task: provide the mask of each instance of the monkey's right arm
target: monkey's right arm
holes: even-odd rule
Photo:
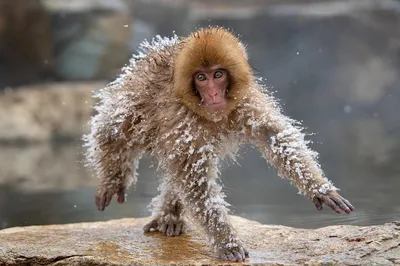
[[[338,190],[324,175],[316,158],[318,154],[307,147],[308,142],[304,140],[304,133],[302,133],[300,128],[295,125],[295,121],[293,121],[282,114],[277,104],[273,98],[265,95],[258,91],[251,91],[250,102],[245,103],[246,113],[249,114],[247,122],[249,129],[251,138],[267,160],[278,170],[278,174],[282,177],[288,178],[299,190],[303,194],[310,198],[318,209],[322,209],[322,204],[325,204],[338,213],[344,212],[349,213],[354,210],[353,206],[337,192]]]
[[[98,210],[103,211],[110,203],[112,198],[116,193],[119,204],[125,202],[125,191],[131,184],[136,182],[136,169],[140,153],[131,140],[132,120],[132,116],[115,116],[115,112],[111,112],[104,105],[98,108],[99,113],[91,119],[91,132],[85,136],[86,145],[88,149],[86,153],[86,157],[87,165],[91,168],[98,179],[99,183],[97,187],[95,200]]]

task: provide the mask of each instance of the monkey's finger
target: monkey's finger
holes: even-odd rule
[[[166,234],[167,228],[167,224],[166,223],[162,223],[159,227],[159,229],[158,230],[163,233]]]
[[[105,207],[104,201],[105,203],[105,198],[103,194],[99,195],[96,195],[95,200],[97,208],[100,211],[104,211]]]
[[[322,210],[323,207],[322,204],[321,200],[317,197],[314,197],[313,200],[313,202],[318,210]]]
[[[348,214],[352,213],[351,212],[351,211],[343,201],[339,198],[331,198],[336,204],[338,206],[344,211]]]
[[[147,224],[143,227],[144,232],[149,232],[152,230],[150,229],[154,229],[156,230],[158,226],[158,224],[157,220],[153,220]]]
[[[219,251],[218,256],[221,260],[228,260],[228,257],[226,253],[222,251]]]
[[[245,257],[245,252],[243,247],[239,246],[239,252],[242,258],[243,261]]]
[[[188,225],[187,227],[186,223],[182,222],[181,234],[186,233],[188,229]]]
[[[245,258],[249,258],[249,253],[247,249],[244,249],[244,252]]]
[[[226,251],[225,254],[228,260],[231,261],[237,261],[236,257],[235,256],[232,252],[228,251]]]
[[[331,209],[335,211],[335,212],[340,214],[341,212],[340,208],[336,205],[337,204],[328,197],[324,197],[324,202],[327,206],[331,207]]]
[[[118,203],[122,203],[121,204],[125,202],[125,189],[121,188],[117,193],[117,197],[118,195],[117,199]]]
[[[125,194],[124,193],[122,194],[118,194],[117,202],[121,204],[125,202]]]
[[[355,209],[349,201],[341,196],[340,196],[342,201],[344,202],[351,211],[354,211]]]
[[[182,230],[183,228],[183,224],[182,222],[178,222],[175,226],[175,228],[174,235],[177,236],[181,234],[182,232],[183,234]]]
[[[241,254],[237,251],[233,250],[232,252],[235,257],[235,259],[237,262],[245,260],[244,259],[244,253],[243,255]]]
[[[169,223],[167,226],[167,229],[165,234],[167,235],[165,236],[170,236],[168,237],[174,236],[175,229],[175,225],[173,223]]]
[[[109,205],[111,202],[113,195],[112,193],[106,193],[105,196],[105,207],[109,206]]]
[[[151,223],[146,224],[143,228],[143,231],[146,232],[150,232],[153,227],[152,227]]]

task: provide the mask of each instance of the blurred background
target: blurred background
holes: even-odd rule
[[[0,229],[15,226],[105,220],[124,217],[142,217],[150,215],[147,206],[157,193],[156,163],[149,158],[141,161],[138,186],[129,192],[128,202],[122,205],[114,203],[104,212],[97,212],[94,203],[95,180],[82,165],[82,134],[88,131],[87,122],[92,114],[92,93],[116,78],[141,41],[156,36],[185,35],[201,26],[220,25],[235,31],[247,45],[251,63],[258,75],[267,79],[266,84],[280,100],[287,115],[302,121],[312,135],[312,148],[320,152],[320,161],[327,175],[356,208],[355,214],[338,215],[328,209],[318,212],[310,201],[297,193],[297,189],[278,177],[263,159],[258,151],[248,146],[240,153],[239,165],[223,164],[222,179],[234,214],[265,223],[310,228],[340,224],[368,225],[400,220],[400,1],[390,0],[192,0],[0,0]]]

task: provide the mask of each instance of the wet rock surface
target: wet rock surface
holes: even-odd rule
[[[104,222],[43,226],[21,227],[10,228],[0,231],[0,265],[30,265],[34,264],[47,265],[222,265],[236,265],[217,260],[205,241],[203,235],[193,227],[189,233],[183,236],[168,238],[158,233],[143,234],[142,227],[150,218],[115,220]],[[231,220],[250,252],[250,259],[246,260],[245,265],[290,265],[297,264],[318,265],[339,264],[351,265],[370,264],[387,265],[400,263],[400,222],[393,222],[382,225],[362,227],[345,225],[328,227],[317,229],[300,229],[282,226],[265,225],[232,215]]]

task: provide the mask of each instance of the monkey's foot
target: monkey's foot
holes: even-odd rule
[[[218,257],[223,260],[240,262],[246,260],[244,259],[249,257],[249,252],[244,248],[242,244],[235,241],[234,243],[229,243],[225,245],[217,250]]]
[[[150,231],[161,232],[167,236],[177,236],[186,232],[187,228],[185,221],[173,215],[167,215],[164,217],[157,217],[143,227],[144,232],[152,232]]]

